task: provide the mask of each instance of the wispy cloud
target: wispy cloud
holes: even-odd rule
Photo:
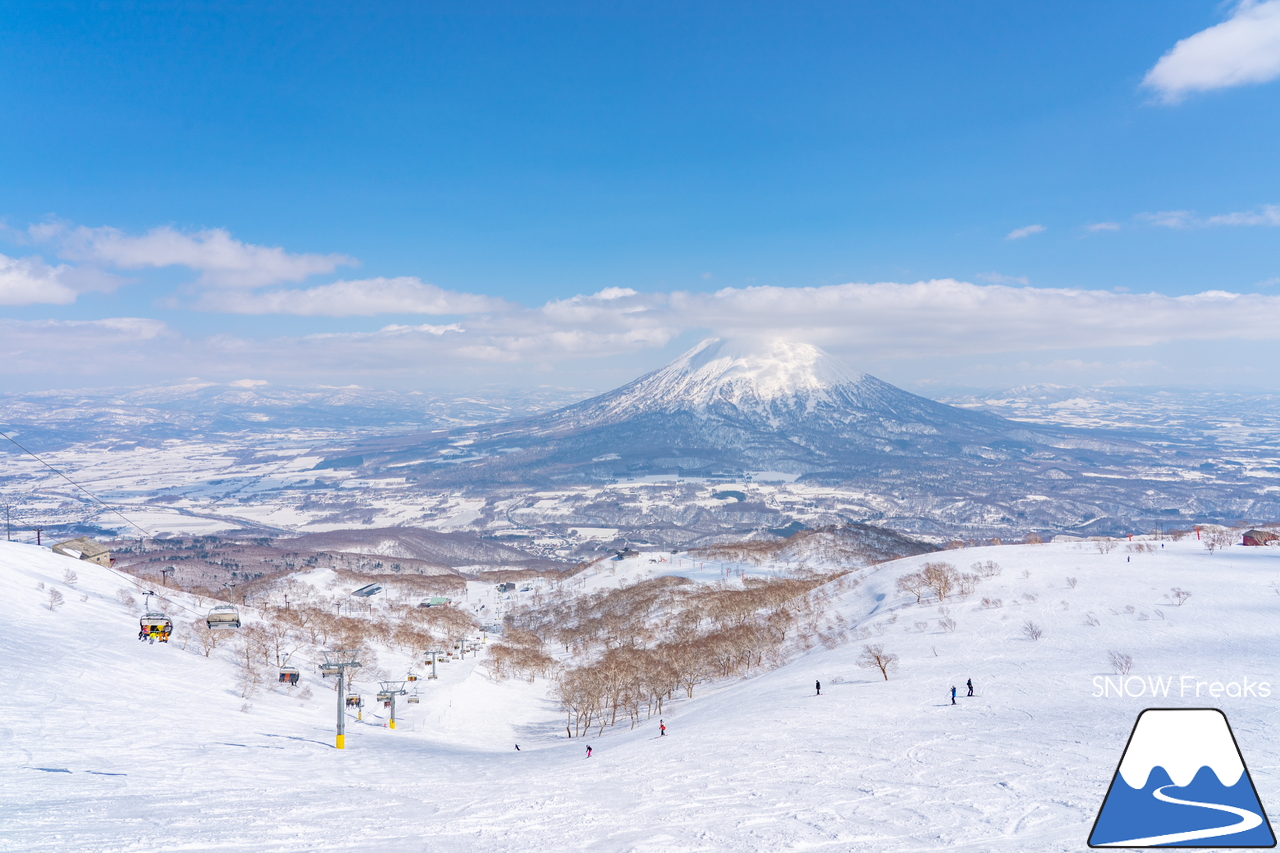
[[[155,228],[141,235],[131,235],[112,227],[74,227],[56,221],[29,227],[28,232],[34,242],[52,244],[61,258],[101,267],[126,270],[180,266],[199,271],[199,284],[216,287],[254,288],[285,282],[297,282],[313,275],[331,272],[340,266],[356,264],[355,258],[340,254],[300,254],[287,252],[282,248],[248,244],[234,238],[224,229],[216,228],[184,233],[167,226]]]
[[[1138,218],[1157,226],[1177,229],[1220,226],[1280,226],[1280,205],[1262,205],[1251,211],[1235,212],[1202,218],[1187,210],[1174,210],[1140,214]]]
[[[1014,276],[1004,275],[996,272],[976,273],[977,279],[995,284],[1020,284],[1025,286],[1029,284],[1029,279],[1025,276]]]
[[[1047,229],[1045,226],[1038,224],[1034,224],[1012,230],[1006,237],[1005,240],[1015,240],[1022,239],[1035,234],[1043,232]]]
[[[1164,103],[1177,104],[1189,93],[1267,82],[1280,77],[1280,0],[1241,0],[1234,8],[1229,19],[1180,41],[1160,59],[1144,78],[1143,85],[1154,90]]]
[[[465,314],[501,310],[509,305],[505,301],[485,296],[448,291],[413,277],[399,277],[345,281],[304,289],[291,289],[262,292],[223,289],[204,291],[194,306],[200,310],[247,314],[280,314],[340,317],[385,314],[421,314],[434,315]]]
[[[176,376],[217,373],[229,379],[262,374],[295,381],[371,381],[375,384],[439,376],[441,370],[497,377],[507,370],[533,371],[569,366],[580,369],[600,359],[660,348],[683,335],[781,336],[818,343],[858,363],[867,359],[947,357],[1233,339],[1280,341],[1280,296],[1212,291],[1187,296],[978,284],[946,279],[906,283],[861,283],[805,288],[771,287],[725,288],[712,293],[688,292],[581,295],[531,308],[508,303],[455,324],[387,325],[377,330],[253,339],[231,335],[182,338],[154,320],[101,321],[84,327],[63,323],[6,321],[0,329],[0,353],[12,371],[86,373],[109,368],[169,372]]]
[[[1232,213],[1209,217],[1205,224],[1212,225],[1276,226],[1280,226],[1280,205],[1264,205],[1253,211]]]
[[[1085,225],[1085,230],[1091,233],[1120,231],[1121,227],[1118,223],[1112,222],[1099,222]]]

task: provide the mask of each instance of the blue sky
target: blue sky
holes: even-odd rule
[[[187,376],[403,388],[545,383],[604,388],[654,366],[705,334],[801,336],[906,387],[1112,382],[1280,387],[1273,373],[1280,327],[1280,1],[1159,3],[629,3],[386,3],[373,13],[347,4],[8,4],[0,22],[0,164],[0,355],[8,364],[0,390],[152,382]]]

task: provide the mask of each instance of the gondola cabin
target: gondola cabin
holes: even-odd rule
[[[285,667],[280,669],[279,674],[279,683],[285,684],[291,687],[298,685],[300,677],[300,673],[298,669],[290,667]]]
[[[207,627],[211,630],[230,630],[242,627],[237,607],[228,604],[214,607],[208,614],[206,620]]]
[[[140,626],[139,639],[148,639],[152,641],[168,642],[172,629],[172,622],[164,613],[156,611],[148,611],[140,620]]]

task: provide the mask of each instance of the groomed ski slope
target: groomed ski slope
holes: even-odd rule
[[[351,721],[344,752],[333,749],[334,693],[306,667],[309,702],[275,691],[241,699],[228,659],[136,640],[137,620],[116,596],[129,582],[101,568],[28,545],[0,543],[0,646],[6,678],[0,693],[0,851],[67,851],[569,851],[1080,851],[1137,715],[1144,707],[1222,707],[1230,720],[1264,807],[1280,814],[1280,675],[1275,664],[1280,549],[1234,547],[1211,555],[1192,539],[1151,554],[1100,553],[1090,544],[978,548],[933,555],[966,570],[973,561],[997,560],[1004,569],[966,601],[949,603],[954,633],[939,630],[937,604],[917,605],[895,591],[895,578],[922,565],[924,556],[882,565],[837,601],[843,618],[874,631],[869,640],[812,650],[779,670],[749,679],[699,687],[693,699],[674,702],[665,717],[670,736],[657,739],[657,718],[632,731],[621,725],[587,741],[565,739],[562,719],[545,697],[546,683],[494,682],[472,660],[445,666],[418,706],[400,705],[401,729]],[[1094,677],[1109,675],[1108,648],[1134,656],[1133,675],[1175,677],[1169,697],[1094,698]],[[1207,681],[1271,681],[1271,698],[1178,698],[1177,677],[1185,673]],[[889,681],[854,664],[864,642],[880,643],[902,659]],[[1181,608],[1161,601],[1175,585],[1193,593]],[[1044,628],[1038,642],[1020,634],[1027,618]],[[53,585],[67,600],[54,612],[46,606]],[[80,576],[75,590],[62,581],[68,566]],[[1001,608],[981,609],[983,596],[1004,600]],[[963,696],[967,676],[978,686],[976,698]],[[950,706],[948,687],[960,687],[959,706]],[[397,660],[388,652],[379,663],[392,671]]]

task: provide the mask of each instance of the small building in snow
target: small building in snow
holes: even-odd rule
[[[1242,544],[1248,546],[1261,546],[1273,544],[1280,544],[1280,535],[1273,531],[1254,529],[1244,532]]]
[[[109,549],[105,546],[88,537],[81,537],[56,543],[51,546],[53,552],[65,556],[75,557],[81,560],[86,560],[103,566],[110,567],[112,562]]]

